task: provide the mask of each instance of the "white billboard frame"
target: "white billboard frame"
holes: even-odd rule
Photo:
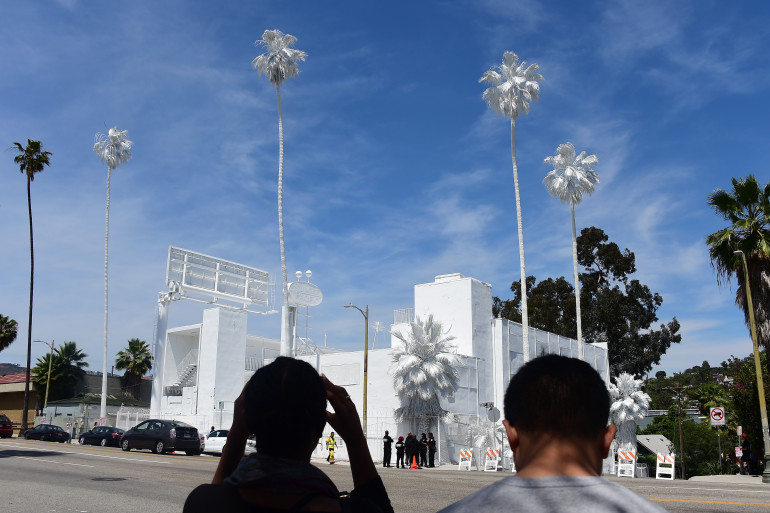
[[[189,299],[259,314],[274,314],[269,273],[263,270],[175,246],[169,246],[169,250],[166,271],[166,283],[175,299]],[[265,310],[258,310],[253,307],[260,307]]]

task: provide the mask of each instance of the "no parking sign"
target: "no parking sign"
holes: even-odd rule
[[[725,413],[724,408],[719,407],[710,408],[710,426],[720,426],[726,424],[726,417]]]

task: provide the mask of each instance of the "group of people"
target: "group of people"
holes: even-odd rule
[[[336,511],[390,513],[394,511],[387,491],[371,457],[355,405],[343,387],[335,385],[306,362],[286,357],[280,357],[256,372],[235,402],[233,424],[211,484],[200,485],[190,493],[184,506],[184,513],[219,511],[237,512]],[[666,510],[624,488],[601,477],[602,461],[607,455],[616,431],[615,425],[608,424],[610,400],[604,381],[590,365],[579,360],[556,355],[545,355],[527,362],[511,380],[504,398],[504,428],[515,459],[517,472],[445,508],[442,513],[471,512],[526,511],[530,512],[567,511],[658,513]],[[327,422],[346,443],[354,489],[350,492],[340,492],[335,485],[310,459]],[[424,435],[420,440],[410,435],[396,443],[397,455],[400,441],[416,462],[423,438],[428,455],[430,438]],[[254,434],[257,451],[243,458],[247,438]],[[275,440],[292,440],[292,444],[278,444]],[[333,413],[326,410],[327,402],[335,409]]]
[[[436,441],[432,432],[422,433],[419,440],[412,432],[408,432],[406,439],[400,435],[395,443],[396,451],[396,468],[412,468],[435,467]],[[391,462],[391,447],[393,444],[393,438],[389,436],[389,431],[386,430],[383,439],[384,444],[383,451],[383,467],[392,467]]]

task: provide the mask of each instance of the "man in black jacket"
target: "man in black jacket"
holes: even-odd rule
[[[386,430],[383,439],[384,444],[383,451],[383,467],[391,467],[391,448],[393,441],[392,437],[389,436],[389,431]]]
[[[428,467],[435,468],[435,454],[437,449],[436,444],[433,433],[429,432],[428,435]]]

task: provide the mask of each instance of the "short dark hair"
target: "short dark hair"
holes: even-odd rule
[[[512,425],[525,432],[534,433],[547,433],[553,436],[568,438],[576,437],[585,439],[595,437],[606,428],[609,415],[610,399],[606,384],[597,372],[586,362],[573,358],[551,354],[538,357],[525,364],[512,378],[506,392],[504,402],[504,412],[506,420]]]
[[[296,445],[295,441],[308,440],[312,437],[320,437],[326,422],[326,409],[327,401],[325,384],[316,370],[307,362],[287,357],[279,357],[271,363],[257,370],[247,384],[245,398],[245,408],[248,427],[255,434],[258,452],[270,455],[279,455],[286,452],[287,445],[280,440],[292,440],[291,445]]]

